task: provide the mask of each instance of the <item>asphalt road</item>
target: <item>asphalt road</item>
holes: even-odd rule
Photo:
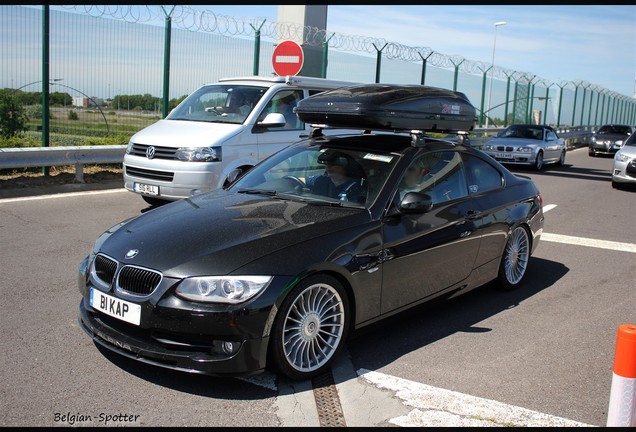
[[[501,292],[488,285],[457,299],[414,309],[356,334],[334,368],[335,381],[348,426],[453,425],[448,416],[431,420],[431,415],[451,412],[453,403],[466,408],[483,404],[489,408],[504,407],[521,414],[516,424],[529,425],[522,420],[529,412],[543,414],[554,426],[564,419],[582,425],[606,426],[618,325],[636,322],[636,231],[634,225],[636,190],[614,190],[610,184],[611,158],[590,158],[585,148],[568,152],[565,168],[548,167],[541,172],[512,167],[513,171],[531,176],[541,190],[546,211],[545,235],[530,263],[524,286],[513,292]],[[0,199],[0,326],[0,384],[0,426],[319,426],[311,383],[288,383],[269,373],[249,379],[222,379],[174,372],[140,364],[98,349],[76,324],[80,297],[77,287],[78,265],[101,232],[123,219],[139,214],[148,207],[143,200],[115,184],[113,189],[90,191],[80,185],[27,191],[13,198]],[[433,390],[435,399],[449,398],[444,408],[435,410],[421,406],[426,392]],[[463,419],[496,425],[498,415],[468,414]]]

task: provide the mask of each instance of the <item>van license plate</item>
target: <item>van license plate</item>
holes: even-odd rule
[[[111,316],[136,325],[140,325],[141,317],[141,305],[122,300],[104,293],[91,287],[90,294],[90,304],[93,308],[103,312]]]
[[[134,191],[138,193],[146,194],[151,195],[159,195],[159,188],[158,186],[139,183],[134,182]]]

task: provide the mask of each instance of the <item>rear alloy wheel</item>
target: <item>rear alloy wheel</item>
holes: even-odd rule
[[[302,282],[292,290],[282,304],[272,329],[270,359],[277,370],[292,380],[305,380],[321,373],[327,368],[337,352],[341,349],[347,334],[349,325],[348,298],[341,284],[333,277],[326,275],[316,275]]]
[[[564,149],[561,154],[558,162],[558,166],[564,166],[565,164],[566,152]]]
[[[539,151],[536,158],[535,162],[534,167],[537,171],[542,169],[543,165],[543,152],[541,151]]]
[[[506,290],[511,290],[519,286],[526,272],[530,256],[530,241],[527,229],[522,226],[519,226],[514,229],[507,242],[503,253],[499,271],[498,279],[501,287]]]

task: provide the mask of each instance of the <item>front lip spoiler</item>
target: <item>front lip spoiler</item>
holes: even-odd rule
[[[160,351],[155,347],[142,347],[139,342],[120,333],[117,338],[109,335],[106,328],[91,320],[82,300],[80,300],[80,313],[78,317],[78,323],[80,327],[95,343],[108,350],[128,358],[141,362],[166,369],[205,375],[223,377],[230,377],[247,376],[262,372],[265,368],[265,365],[252,364],[244,370],[234,370],[237,365],[247,365],[243,359],[236,359],[245,355],[246,342],[242,345],[240,350],[230,358],[223,358],[198,353],[189,355],[185,353],[180,355],[167,350]],[[193,368],[184,365],[188,363],[209,367]]]

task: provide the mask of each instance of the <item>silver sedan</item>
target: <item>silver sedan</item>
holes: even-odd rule
[[[482,150],[497,161],[504,164],[518,164],[531,166],[540,171],[545,164],[555,163],[560,166],[565,165],[566,147],[565,140],[559,137],[554,129],[548,125],[516,124],[509,126],[492,139],[484,144]]]
[[[614,157],[612,173],[612,186],[619,189],[621,185],[636,184],[636,133],[632,133],[621,148],[616,153]]]

